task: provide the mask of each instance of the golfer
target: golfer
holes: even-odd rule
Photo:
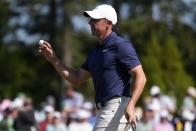
[[[98,6],[94,9],[90,11],[85,11],[83,16],[89,17],[89,24],[91,28],[92,34],[94,36],[97,38],[97,44],[95,48],[90,52],[85,62],[79,69],[75,70],[66,66],[62,61],[57,58],[53,49],[49,43],[45,41],[40,45],[39,50],[44,57],[49,61],[63,78],[69,81],[74,84],[77,84],[86,80],[92,77],[96,94],[95,98],[95,102],[100,114],[98,115],[96,123],[92,131],[124,131],[128,124],[132,125],[130,130],[134,130],[136,126],[135,106],[142,92],[146,82],[146,78],[141,65],[140,61],[132,44],[126,40],[120,37],[112,30],[113,26],[117,23],[117,15],[115,9],[110,5],[103,4]]]

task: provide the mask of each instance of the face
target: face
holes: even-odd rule
[[[56,124],[60,123],[60,119],[59,118],[55,118],[53,119],[54,125],[58,125]]]
[[[74,90],[72,89],[67,89],[65,93],[66,93],[66,97],[68,97],[72,98],[74,94]]]
[[[92,35],[96,36],[100,37],[98,36],[104,35],[107,31],[109,27],[108,21],[105,19],[93,19],[91,18],[89,22],[90,28],[91,26]]]

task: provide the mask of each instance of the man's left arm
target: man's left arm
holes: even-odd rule
[[[132,79],[132,88],[133,88],[132,92],[132,96],[129,102],[125,111],[125,115],[129,123],[136,125],[136,119],[135,110],[135,106],[138,100],[142,93],[147,80],[142,67],[143,66],[139,65],[135,67],[130,70],[129,71],[130,75],[131,73]]]

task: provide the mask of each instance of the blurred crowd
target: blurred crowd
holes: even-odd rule
[[[98,112],[95,105],[92,101],[86,101],[81,93],[76,91],[72,87],[67,87],[64,95],[61,101],[61,109],[57,110],[55,105],[56,105],[54,97],[50,96],[46,99],[45,103],[41,107],[41,109],[34,108],[32,99],[23,94],[18,95],[15,99],[8,99],[8,98],[0,100],[0,131],[92,131],[93,126],[95,123]],[[140,122],[138,122],[136,131],[196,131],[196,106],[195,102],[196,96],[196,91],[195,87],[188,87],[186,96],[184,96],[183,101],[181,106],[177,108],[176,101],[175,97],[172,97],[163,93],[160,88],[160,87],[155,85],[150,88],[149,96],[144,99],[143,107],[136,107],[136,112],[140,117]]]
[[[137,129],[137,131],[196,131],[196,107],[195,105],[196,91],[195,87],[188,87],[186,96],[184,96],[183,101],[181,107],[177,108],[176,101],[175,97],[170,96],[162,93],[159,87],[155,85],[151,87],[150,93],[149,97],[144,98],[144,103],[142,108],[140,107],[136,108],[136,112],[141,115],[141,120],[138,124]]]

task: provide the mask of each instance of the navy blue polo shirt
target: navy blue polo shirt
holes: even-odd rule
[[[116,96],[130,96],[130,80],[131,76],[128,72],[129,70],[138,65],[140,65],[140,62],[138,58],[135,50],[132,44],[127,41],[121,37],[117,36],[115,32],[112,32],[110,35],[105,38],[103,42],[97,45],[90,53],[87,58],[85,62],[81,67],[91,73],[94,85],[96,95],[95,97],[95,101],[96,103],[100,102],[104,102]]]

